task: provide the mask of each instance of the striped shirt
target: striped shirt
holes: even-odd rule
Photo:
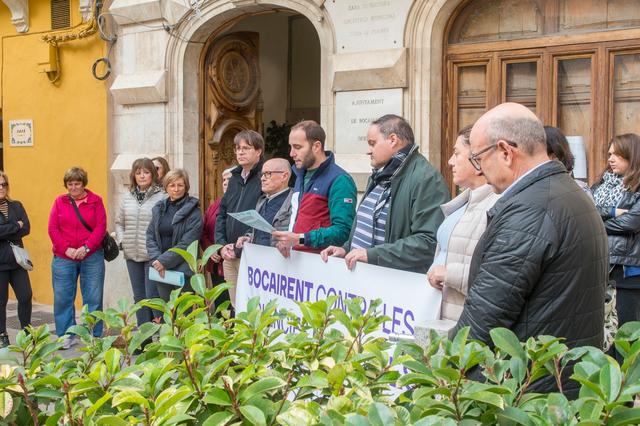
[[[377,219],[374,219],[373,214],[376,205],[384,190],[382,186],[378,185],[367,195],[358,208],[356,216],[357,220],[356,227],[351,243],[351,249],[363,248],[366,249],[385,243],[385,230],[391,197],[388,198]]]
[[[6,218],[4,219],[8,219],[8,201],[5,199],[1,200],[0,201],[0,213]]]

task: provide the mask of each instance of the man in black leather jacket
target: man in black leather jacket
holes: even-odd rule
[[[470,337],[491,344],[490,330],[497,327],[510,328],[522,342],[531,336],[546,335],[561,336],[569,347],[589,345],[600,347],[603,341],[604,297],[609,263],[607,237],[601,220],[592,201],[577,185],[561,163],[547,158],[544,126],[531,111],[519,104],[507,103],[493,108],[477,121],[471,133],[472,164],[483,173],[496,192],[504,195],[488,213],[488,226],[473,255],[469,279],[469,293],[460,320],[450,334],[454,335],[461,327],[470,326]],[[545,392],[558,390],[550,377],[533,383],[533,390]],[[570,396],[575,396],[575,382],[562,389]]]

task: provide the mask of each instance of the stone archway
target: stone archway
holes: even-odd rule
[[[423,152],[436,167],[443,167],[441,160],[443,93],[443,73],[444,43],[449,19],[455,11],[466,0],[436,0],[431,2],[415,2],[409,14],[405,31],[405,44],[410,50],[408,69],[409,73],[409,86],[408,95],[405,99],[405,110],[412,121],[417,140],[423,140]]]
[[[320,86],[321,121],[328,135],[333,135],[334,107],[334,98],[331,88],[333,71],[332,54],[334,50],[334,39],[333,30],[328,13],[315,2],[299,0],[257,0],[253,2],[234,0],[219,0],[207,4],[200,9],[200,19],[185,19],[172,31],[175,36],[168,40],[165,65],[166,70],[167,102],[165,109],[165,145],[173,164],[185,168],[196,176],[199,168],[199,148],[201,136],[198,124],[200,107],[198,70],[204,44],[210,36],[238,18],[251,15],[275,8],[287,9],[305,16],[313,25],[317,31],[320,42],[322,76]],[[329,139],[328,146],[332,147],[333,141]]]

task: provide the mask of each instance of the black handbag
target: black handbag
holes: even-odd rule
[[[102,247],[103,251],[104,259],[109,262],[117,258],[119,253],[119,249],[117,244],[114,238],[110,236],[108,232],[106,232],[102,241]],[[93,232],[93,229],[86,223],[82,217],[76,204],[74,199],[70,195],[69,198],[74,208],[78,218],[82,224],[89,232]]]

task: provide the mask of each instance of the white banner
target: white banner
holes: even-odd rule
[[[428,283],[426,275],[359,263],[353,271],[347,269],[344,259],[330,258],[328,263],[324,263],[319,255],[293,251],[287,260],[275,248],[246,244],[241,258],[237,287],[236,307],[239,312],[245,310],[249,299],[258,296],[263,305],[276,298],[278,307],[300,313],[295,302],[322,300],[337,294],[339,298],[334,307],[346,310],[344,300],[348,298],[363,297],[367,309],[372,300],[382,299],[381,314],[392,318],[383,324],[381,335],[396,334],[413,334],[415,324],[423,325],[430,321],[438,319],[441,301],[441,292],[431,287]],[[294,330],[289,330],[285,320],[277,322],[274,326],[288,332]]]

